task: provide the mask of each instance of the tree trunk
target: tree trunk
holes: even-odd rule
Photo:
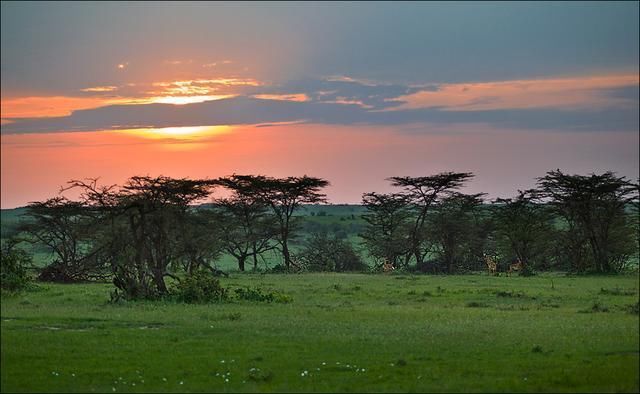
[[[288,270],[289,269],[291,260],[291,258],[288,246],[287,240],[286,238],[282,240],[282,249],[284,260],[285,266]]]
[[[247,256],[245,255],[243,255],[238,258],[238,266],[240,271],[244,272],[245,270],[245,261]]]
[[[168,291],[166,285],[164,281],[164,271],[159,269],[154,269],[153,272],[153,277],[154,283],[159,294],[162,295],[167,294]]]
[[[258,263],[256,246],[254,243],[252,247],[253,255],[253,271],[257,271],[258,267],[257,268]]]

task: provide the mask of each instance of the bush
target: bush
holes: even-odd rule
[[[288,295],[277,292],[272,292],[264,293],[261,289],[257,288],[253,289],[249,288],[239,288],[234,291],[237,295],[238,299],[252,301],[262,302],[266,302],[289,303],[293,301],[292,297]]]
[[[330,271],[334,272],[357,271],[363,271],[368,268],[356,251],[355,251],[350,243],[335,236],[331,237],[324,233],[322,234],[315,234],[308,240],[299,256],[306,264],[307,268],[311,271]]]
[[[179,301],[190,303],[196,303],[219,302],[226,300],[228,298],[227,289],[221,286],[219,280],[212,276],[210,272],[200,270],[187,277],[177,284],[174,291]]]
[[[32,265],[32,257],[23,250],[16,248],[12,243],[3,247],[0,253],[0,286],[4,291],[13,292],[18,292],[25,289],[30,284],[30,278],[27,273],[27,267]]]
[[[533,268],[529,263],[528,265],[526,265],[520,270],[519,275],[522,276],[526,277],[535,276],[536,274],[535,270]]]
[[[277,273],[275,274],[282,273],[290,273],[294,272],[292,268],[288,269],[282,264],[276,264],[276,265],[269,269],[268,272],[273,273]]]
[[[64,283],[71,283],[76,281],[69,273],[64,264],[58,261],[55,261],[43,268],[37,278],[37,280],[45,282]]]

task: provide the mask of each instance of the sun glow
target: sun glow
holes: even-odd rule
[[[166,140],[169,142],[181,142],[185,143],[198,141],[213,136],[224,134],[231,131],[231,126],[222,125],[220,126],[205,126],[183,127],[151,128],[146,128],[119,130],[118,132],[134,136],[142,137],[147,139]]]
[[[162,103],[178,105],[182,105],[194,103],[198,103],[207,101],[211,101],[234,97],[236,95],[203,95],[201,96],[167,96],[153,97],[149,99],[149,102],[156,103]]]

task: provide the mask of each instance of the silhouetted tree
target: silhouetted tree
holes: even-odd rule
[[[217,181],[226,186],[229,182],[233,182],[235,190],[239,191],[242,195],[250,197],[263,203],[270,207],[277,221],[279,232],[277,240],[281,247],[285,267],[289,269],[292,261],[289,246],[289,241],[295,234],[295,221],[293,217],[294,212],[303,204],[309,204],[326,202],[326,196],[319,191],[330,184],[327,180],[319,178],[305,176],[299,177],[273,178],[264,176],[242,175],[234,175],[230,177],[220,179]]]
[[[361,235],[367,248],[372,256],[389,262],[397,268],[401,256],[406,255],[410,250],[410,245],[407,240],[407,234],[411,225],[411,213],[409,207],[409,200],[407,196],[402,194],[381,194],[373,192],[363,194],[362,201],[368,212],[362,216],[367,223],[365,230]]]
[[[278,228],[274,216],[269,215],[268,208],[261,200],[239,194],[236,191],[232,197],[215,201],[216,206],[222,210],[220,222],[223,227],[222,237],[225,250],[237,260],[239,270],[245,271],[245,264],[251,257],[253,264],[253,269],[257,270],[258,259],[262,254],[276,247],[271,241],[278,236]]]
[[[452,193],[435,204],[427,219],[429,227],[427,231],[427,239],[432,246],[432,250],[437,256],[447,273],[454,273],[456,269],[474,255],[472,248],[474,237],[477,233],[475,215],[482,202],[482,193],[470,195],[459,193]]]
[[[154,298],[164,295],[168,291],[164,280],[166,276],[176,277],[168,269],[171,263],[180,259],[186,248],[176,246],[180,241],[180,230],[184,228],[184,220],[189,214],[189,204],[209,196],[214,181],[202,180],[176,179],[162,176],[156,177],[136,176],[129,179],[121,188],[117,189],[113,186],[98,188],[95,180],[88,182],[74,180],[69,182],[69,188],[80,188],[85,204],[101,214],[101,218],[109,230],[103,232],[105,249],[110,253],[114,285],[121,290],[126,298]]]
[[[528,270],[532,264],[549,265],[548,259],[553,258],[553,245],[555,241],[555,232],[553,224],[554,217],[548,206],[536,202],[530,192],[520,191],[516,198],[497,198],[494,202],[493,209],[495,221],[496,235],[504,256],[514,256],[522,261],[524,271]]]
[[[43,280],[59,282],[70,282],[101,278],[105,277],[108,269],[98,257],[100,250],[93,245],[93,234],[96,227],[89,210],[80,202],[71,201],[63,197],[56,197],[43,201],[33,202],[28,205],[25,215],[28,219],[20,226],[20,230],[29,235],[24,240],[45,246],[54,257],[54,261],[42,269],[39,278]]]
[[[606,172],[600,175],[594,174],[586,176],[565,174],[559,170],[548,172],[546,176],[538,178],[537,196],[554,208],[555,212],[563,218],[570,236],[575,238],[570,246],[576,250],[584,250],[586,245],[593,268],[597,272],[610,272],[620,270],[633,252],[635,238],[626,209],[634,202],[638,202],[638,185],[630,182],[624,177],[617,177],[613,172]],[[582,270],[586,268],[581,261],[573,261],[574,269]]]
[[[461,187],[465,182],[475,176],[471,173],[463,173],[445,172],[434,175],[422,177],[393,177],[389,178],[393,186],[402,188],[412,207],[414,212],[413,223],[408,232],[409,248],[408,253],[405,258],[405,265],[408,265],[409,259],[414,256],[417,264],[422,264],[427,251],[424,245],[424,238],[425,224],[430,207],[442,197]]]

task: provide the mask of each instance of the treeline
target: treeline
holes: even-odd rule
[[[300,234],[300,216],[293,214],[304,204],[325,203],[327,198],[321,191],[330,183],[324,179],[305,176],[282,178],[248,175],[234,175],[213,180],[199,180],[141,176],[132,177],[123,185],[100,186],[96,180],[71,180],[64,190],[77,190],[81,196],[75,201],[59,197],[29,204],[24,222],[17,237],[3,246],[3,277],[9,275],[6,266],[18,242],[29,242],[47,247],[56,258],[38,274],[41,280],[69,282],[111,278],[121,296],[131,299],[162,297],[168,293],[166,280],[169,276],[178,282],[208,272],[212,275],[225,275],[214,265],[223,254],[234,256],[239,270],[256,269],[267,252],[277,251],[283,259],[272,271],[357,271],[369,269],[358,250],[347,240],[325,234],[313,234],[293,256],[290,242]],[[474,176],[470,173],[444,173],[423,177],[394,177],[389,179],[398,192],[386,194],[372,192],[363,194],[365,227],[360,235],[365,252],[375,260],[378,269],[385,263],[399,269],[451,274],[484,268],[484,257],[488,255],[505,265],[515,258],[523,263],[525,273],[548,269],[561,269],[583,272],[613,273],[623,270],[630,259],[638,254],[638,186],[609,172],[599,175],[567,175],[558,170],[539,178],[537,189],[519,192],[513,199],[498,199],[486,205],[483,194],[464,194],[458,191]],[[212,198],[216,189],[224,189],[224,198]],[[195,206],[208,199],[213,203]]]
[[[530,274],[537,270],[559,269],[580,272],[611,273],[620,272],[635,258],[637,267],[638,249],[638,185],[610,172],[586,176],[565,174],[557,169],[538,179],[537,188],[519,192],[515,198],[499,198],[486,205],[483,200],[484,193],[464,194],[457,191],[474,176],[470,173],[445,173],[424,177],[391,177],[390,182],[400,191],[389,194],[366,193],[362,201],[369,211],[365,218],[369,225],[362,236],[369,252],[374,256],[390,262],[394,267],[413,268],[423,272],[452,273],[483,269],[486,256],[490,256],[505,269],[513,261],[521,262],[523,274]]]

